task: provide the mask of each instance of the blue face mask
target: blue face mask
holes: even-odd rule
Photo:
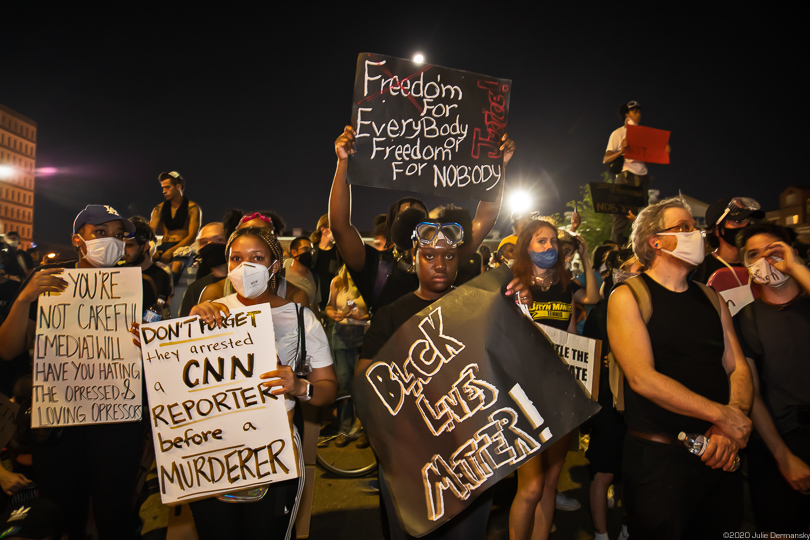
[[[551,249],[541,252],[536,252],[529,249],[529,255],[533,263],[538,267],[544,269],[548,269],[555,265],[558,259],[558,254],[556,249]]]

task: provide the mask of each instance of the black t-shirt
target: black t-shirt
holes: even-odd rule
[[[6,315],[10,308],[20,289],[20,282],[15,280],[7,279],[6,281],[0,284],[0,324],[4,320]]]
[[[652,307],[652,314],[647,326],[651,342],[655,370],[660,373],[677,381],[693,392],[721,404],[727,404],[729,399],[729,381],[723,365],[723,356],[725,351],[724,334],[721,319],[713,304],[697,284],[691,283],[685,292],[675,292],[667,289],[645,274],[641,274],[650,292]],[[703,433],[711,427],[709,422],[669,411],[634,392],[625,378],[625,415],[628,428],[650,433],[662,433],[674,437],[681,431]]]
[[[539,286],[532,286],[530,290],[533,298],[533,304],[528,308],[535,322],[568,331],[569,322],[573,312],[572,302],[573,294],[582,287],[576,282],[572,280],[564,290],[560,282],[555,283],[547,291],[543,291]]]
[[[158,296],[163,296],[167,302],[172,293],[172,279],[169,273],[156,264],[152,264],[148,269],[142,271],[143,276],[147,276],[153,280],[155,284],[154,289],[148,279],[144,279],[143,304],[143,308],[146,309],[156,303]],[[157,290],[157,296],[154,295]]]
[[[332,279],[337,275],[340,265],[338,250],[334,247],[327,250],[316,247],[313,250],[313,259],[311,269],[316,281],[316,285],[320,293],[321,300],[319,304],[322,312],[328,303],[329,297],[329,292]]]
[[[375,314],[377,310],[393,302],[408,293],[413,292],[418,288],[418,279],[416,275],[400,269],[390,250],[381,252],[364,243],[365,253],[365,260],[364,267],[359,271],[349,269],[351,277],[364,299],[371,312]],[[387,277],[378,294],[374,295],[375,287],[380,269],[386,273]],[[385,276],[380,276],[381,282]]]
[[[435,301],[422,299],[414,293],[409,293],[379,310],[372,319],[371,325],[365,337],[363,346],[359,358],[368,359],[374,359],[379,351],[396,331],[414,315]]]
[[[754,359],[760,382],[760,393],[779,433],[785,434],[799,427],[798,408],[810,406],[810,394],[807,389],[807,384],[810,379],[810,362],[807,357],[810,346],[810,297],[805,293],[788,305],[783,307],[767,304],[760,298],[743,308],[734,319],[739,328],[738,334],[745,356]]]

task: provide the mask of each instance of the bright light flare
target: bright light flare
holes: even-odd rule
[[[13,177],[16,173],[15,168],[7,165],[0,165],[0,178],[9,178]]]
[[[36,176],[51,176],[56,174],[59,172],[57,168],[53,167],[43,167],[35,169]]]
[[[507,202],[511,213],[525,213],[531,209],[532,205],[532,198],[529,193],[523,190],[515,190],[510,193]]]
[[[424,60],[424,55],[421,53],[416,53],[413,58],[413,62],[420,64],[424,63],[425,59]]]

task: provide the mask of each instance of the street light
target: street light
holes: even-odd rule
[[[424,63],[424,55],[421,53],[416,53],[413,58],[413,62],[420,64]]]

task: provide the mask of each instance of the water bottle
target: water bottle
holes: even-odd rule
[[[682,442],[690,452],[698,456],[702,456],[709,443],[709,438],[701,434],[680,432],[677,439]],[[730,472],[736,471],[740,465],[740,457],[736,455]]]
[[[143,323],[149,323],[156,322],[162,320],[163,316],[162,315],[164,311],[166,303],[166,298],[163,296],[159,296],[155,304],[154,304],[145,310],[143,316]]]

